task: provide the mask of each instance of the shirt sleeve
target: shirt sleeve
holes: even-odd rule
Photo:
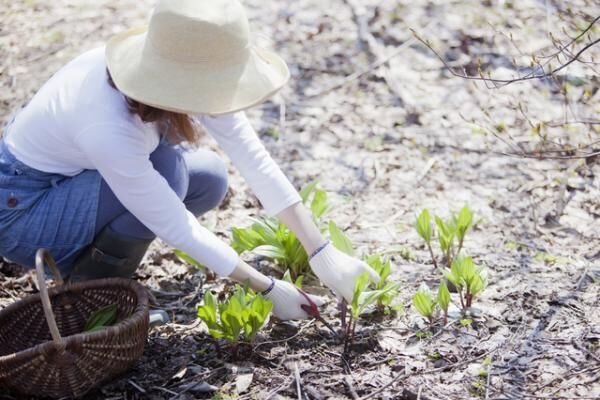
[[[201,263],[220,275],[227,276],[234,270],[239,260],[238,254],[229,246],[200,224],[196,217],[186,209],[183,203],[161,174],[155,170],[149,158],[149,151],[144,135],[149,133],[115,125],[103,125],[91,126],[77,135],[75,141],[82,151],[100,173],[119,201],[144,225],[168,244],[185,252]]]
[[[214,117],[208,116],[197,116],[200,122],[226,153],[260,201],[268,215],[273,216],[290,206],[301,201],[301,197],[267,151],[249,122],[244,112],[239,112]]]

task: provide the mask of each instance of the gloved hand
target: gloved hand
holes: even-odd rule
[[[300,307],[303,305],[308,304],[307,300],[302,294],[296,286],[288,282],[280,280],[274,280],[274,285],[270,292],[269,292],[264,296],[273,302],[273,315],[281,320],[306,319],[311,317]],[[324,304],[325,300],[321,297],[308,294],[311,300],[318,306]]]
[[[372,282],[378,283],[380,278],[376,271],[371,268],[364,262],[348,255],[337,249],[332,243],[328,243],[327,245],[311,258],[309,262],[313,271],[318,278],[335,293],[338,298],[343,297],[349,304],[352,300],[356,279],[365,272],[368,272],[369,278]]]

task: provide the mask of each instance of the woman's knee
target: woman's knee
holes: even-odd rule
[[[160,144],[155,151],[150,154],[150,161],[152,162],[154,169],[162,175],[179,198],[183,200],[188,192],[189,182],[189,177],[187,165],[180,151],[173,147],[174,146]]]
[[[222,159],[213,152],[205,150],[195,150],[197,151],[183,153],[188,168],[189,180],[188,191],[185,200],[187,206],[196,214],[204,212],[216,207],[221,203],[225,196],[228,188],[228,179],[226,166]]]

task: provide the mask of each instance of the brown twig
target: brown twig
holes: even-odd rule
[[[302,400],[302,391],[301,384],[302,386],[300,374],[297,362],[295,362],[294,365],[294,372],[296,383],[296,385],[298,400]]]
[[[544,72],[535,74],[535,70],[525,75],[510,79],[500,79],[484,76],[482,71],[479,72],[479,76],[473,76],[466,73],[466,71],[461,72],[457,72],[454,67],[450,66],[439,53],[432,46],[429,42],[421,37],[414,29],[410,29],[416,39],[434,53],[437,58],[441,61],[444,66],[452,75],[465,79],[480,81],[487,83],[494,84],[488,88],[499,88],[515,82],[537,79],[541,79],[553,76],[574,62],[579,61],[579,57],[585,52],[596,44],[600,43],[600,39],[593,40],[584,46],[567,61],[549,71],[544,71],[544,69],[550,62],[549,60],[544,64],[539,64],[539,68]],[[585,31],[589,30],[600,20],[600,15],[590,22]],[[573,44],[577,40],[572,40],[569,45]],[[560,53],[564,52],[564,47],[558,52]]]
[[[352,397],[352,399],[357,400],[359,399],[359,397],[354,388],[351,380],[350,376],[346,375],[344,377],[344,381]]]

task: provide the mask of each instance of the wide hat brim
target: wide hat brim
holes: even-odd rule
[[[193,63],[175,62],[146,49],[147,26],[133,29],[116,35],[110,39],[106,46],[106,63],[116,87],[127,96],[142,103],[158,108],[181,113],[214,115],[230,113],[246,109],[264,101],[276,93],[288,81],[290,74],[286,64],[276,53],[256,47],[250,47],[244,56],[232,62],[217,64],[209,62],[201,63]]]

